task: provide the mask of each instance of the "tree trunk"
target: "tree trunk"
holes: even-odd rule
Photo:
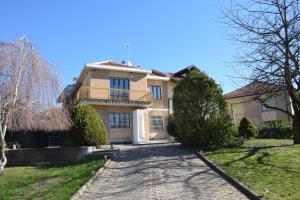
[[[2,146],[1,149],[1,153],[0,168],[0,175],[1,177],[4,173],[4,168],[7,163],[7,159],[5,153],[5,146]]]
[[[293,124],[294,140],[294,144],[300,144],[300,115],[295,113],[294,120],[293,119]]]

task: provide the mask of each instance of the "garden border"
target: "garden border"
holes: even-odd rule
[[[104,165],[95,173],[91,176],[87,182],[82,186],[81,187],[70,199],[71,200],[79,200],[81,196],[96,179],[100,174],[101,176],[101,174],[106,167],[107,169],[107,166],[111,163],[111,159],[109,157],[108,159]]]
[[[199,158],[208,166],[222,177],[228,182],[231,184],[248,198],[252,200],[260,200],[264,197],[261,195],[259,195],[252,191],[247,187],[243,184],[234,178],[229,175],[215,164],[205,157],[202,152],[195,151],[196,156]]]

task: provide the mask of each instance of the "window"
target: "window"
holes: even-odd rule
[[[275,98],[270,98],[266,100],[265,100],[264,104],[268,104],[266,105],[274,107],[276,106]],[[261,110],[262,112],[273,111],[273,109],[269,108],[268,108],[264,105],[262,104],[261,106]]]
[[[129,80],[127,79],[115,78],[111,78],[110,81],[110,95],[111,99],[118,99],[116,100],[128,99],[129,97]]]
[[[234,115],[240,115],[244,114],[244,110],[243,103],[233,103],[235,104],[231,104],[232,112]]]
[[[130,126],[131,116],[129,112],[112,112],[110,113],[109,114],[109,124],[111,129],[126,129],[130,128]]]
[[[161,100],[162,99],[161,96],[161,86],[154,85],[150,85],[150,89],[153,96],[153,99],[156,100]]]
[[[157,131],[164,130],[164,124],[163,117],[161,116],[151,116],[151,118],[150,129],[153,130]]]

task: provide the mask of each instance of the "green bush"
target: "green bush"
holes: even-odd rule
[[[292,138],[293,134],[293,130],[292,126],[288,121],[284,120],[275,120],[277,121],[272,121],[268,123],[265,127],[261,128],[257,137],[260,138],[269,138],[284,139],[288,139]]]
[[[72,119],[73,123],[72,132],[75,136],[76,138],[77,144],[82,145],[96,145],[105,144],[106,142],[107,136],[107,132],[105,126],[100,117],[97,113],[95,109],[88,105],[78,105],[73,108],[72,113]]]
[[[173,115],[169,115],[168,119],[167,130],[167,131],[170,136],[177,137],[176,131],[176,127],[174,119],[174,116]]]
[[[182,80],[178,83],[174,89],[173,103],[174,107],[174,113],[171,119],[168,130],[170,134],[175,136],[176,140],[180,142],[184,145],[193,146],[197,146],[203,148],[207,148],[225,146],[235,135],[233,126],[228,115],[227,110],[226,103],[222,94],[222,91],[213,79],[209,78],[205,73],[198,71],[192,71]]]
[[[256,137],[258,133],[258,129],[257,128],[252,122],[249,118],[245,117],[244,116],[240,122],[240,125],[238,129],[239,135],[241,137],[249,139],[251,137]]]

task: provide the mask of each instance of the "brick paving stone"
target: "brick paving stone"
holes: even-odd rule
[[[191,199],[212,200],[238,200],[247,199],[246,197],[207,166],[190,151],[177,144],[156,144],[154,145],[144,145],[140,146],[128,145],[119,145],[120,152],[112,161],[104,171],[96,179],[93,183],[82,195],[82,199],[86,200],[99,199],[111,199],[116,200],[120,199],[127,200],[163,200],[174,199],[187,200]]]

